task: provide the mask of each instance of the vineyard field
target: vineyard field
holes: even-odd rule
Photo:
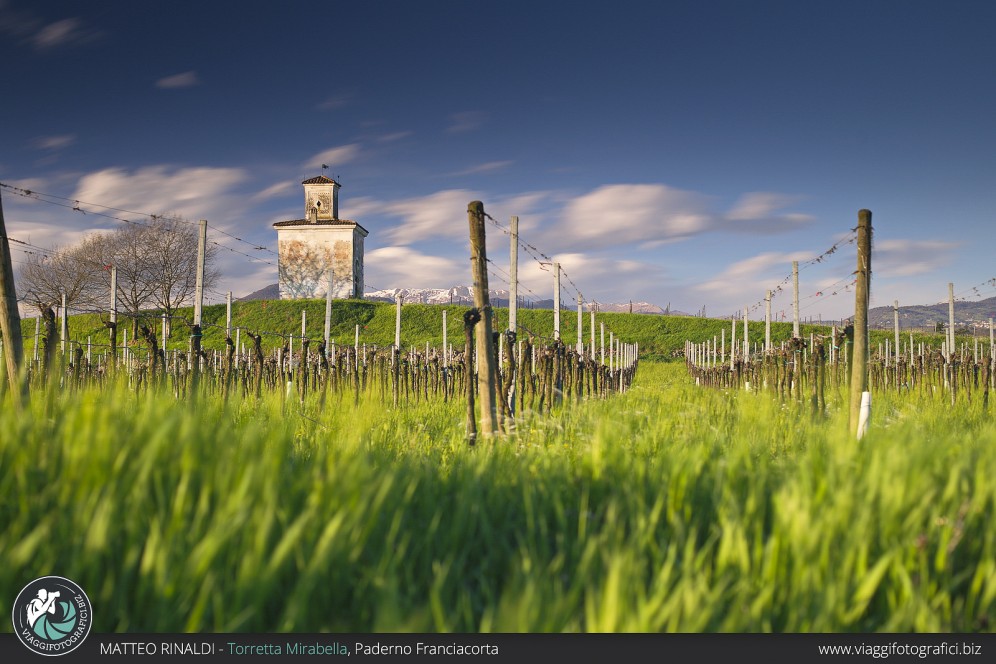
[[[95,607],[96,631],[172,632],[467,631],[764,631],[817,632],[992,631],[996,622],[996,533],[990,525],[996,502],[996,426],[979,399],[950,409],[943,400],[895,392],[876,396],[874,424],[860,443],[847,433],[846,391],[828,389],[826,418],[812,419],[808,403],[764,393],[696,387],[681,363],[642,362],[632,387],[622,395],[565,404],[550,415],[524,414],[510,436],[465,445],[462,402],[437,400],[394,408],[372,399],[309,394],[303,404],[281,399],[278,393],[183,402],[158,392],[108,388],[33,393],[28,415],[0,409],[0,489],[7,498],[0,509],[0,610],[6,611],[21,585],[44,570],[58,570],[86,588]]]

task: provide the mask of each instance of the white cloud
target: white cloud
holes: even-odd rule
[[[388,246],[365,252],[365,280],[381,289],[408,287],[413,288],[446,288],[469,281],[469,270],[463,261],[424,254],[405,246]]]
[[[607,185],[571,201],[566,205],[555,235],[562,243],[571,246],[600,247],[631,243],[658,243],[686,238],[709,230],[712,224],[712,216],[708,210],[706,197],[695,192],[677,189],[660,184],[627,184],[623,185]]]
[[[953,251],[960,243],[934,240],[923,241],[903,239],[877,240],[873,243],[872,265],[873,273],[885,278],[896,277],[909,277],[928,273],[951,264],[953,260]]]
[[[195,71],[188,71],[160,78],[156,82],[156,87],[164,89],[175,89],[191,87],[201,83]]]
[[[386,231],[390,241],[396,244],[407,245],[441,235],[448,236],[459,241],[465,241],[468,236],[467,209],[468,203],[475,200],[481,200],[481,196],[473,191],[458,189],[440,191],[427,196],[393,202],[385,205],[383,209],[386,213],[403,218],[403,223]]]
[[[359,156],[360,150],[359,144],[350,144],[327,149],[313,156],[303,164],[304,168],[313,170],[320,169],[322,165],[326,165],[333,169],[354,160]]]
[[[110,168],[86,175],[80,179],[72,198],[87,202],[146,213],[156,214],[164,212],[179,214],[191,220],[206,218],[210,220],[219,218],[230,219],[233,215],[232,207],[235,199],[231,192],[232,188],[246,180],[248,175],[244,170],[235,168],[189,167],[172,170],[166,166],[159,165],[142,168],[132,172],[117,168]],[[91,208],[96,211],[105,212],[102,208]]]

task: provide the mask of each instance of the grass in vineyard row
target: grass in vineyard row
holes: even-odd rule
[[[830,419],[812,422],[807,404],[781,403],[768,395],[694,388],[680,366],[644,363],[627,395],[565,408],[548,418],[527,418],[512,439],[465,447],[462,404],[427,404],[395,410],[331,399],[321,413],[313,400],[301,411],[272,396],[261,402],[206,400],[194,410],[166,395],[96,392],[35,397],[28,416],[0,410],[0,611],[6,612],[23,583],[48,573],[70,577],[85,587],[94,605],[97,631],[758,631],[989,631],[996,628],[996,426],[978,402],[956,411],[911,397],[876,396],[874,427],[860,444],[846,436],[842,394],[830,390]]]

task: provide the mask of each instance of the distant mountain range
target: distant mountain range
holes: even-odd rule
[[[899,307],[900,324],[901,330],[913,327],[930,327],[939,322],[947,324],[949,316],[949,305],[947,301],[929,305],[912,305]],[[996,318],[996,297],[975,301],[955,301],[955,321],[956,327],[988,326],[989,318]],[[874,328],[886,328],[891,329],[894,325],[894,313],[893,306],[882,306],[869,309],[869,325]]]
[[[404,303],[443,304],[472,304],[473,298],[471,288],[467,286],[457,286],[445,289],[389,289],[367,292],[364,298],[375,301],[395,302],[397,295],[401,294]],[[941,302],[936,304],[899,306],[901,329],[933,327],[937,322],[948,322],[948,302]],[[958,327],[988,326],[989,317],[996,318],[996,296],[982,301],[955,301],[955,320]],[[688,316],[692,314],[645,302],[599,303],[599,310],[607,312],[629,312],[645,314]],[[893,325],[893,306],[881,306],[869,309],[869,323],[871,327],[891,329]],[[272,284],[240,299],[244,301],[279,299],[278,284]],[[508,307],[509,294],[508,290],[491,290],[490,295],[493,306]],[[552,298],[536,301],[520,301],[520,308],[553,309]],[[561,304],[566,309],[573,309],[575,305],[566,301]]]
[[[473,296],[470,286],[456,286],[445,289],[388,289],[366,292],[364,298],[373,301],[396,302],[396,297],[400,294],[404,303],[438,304],[473,304]],[[624,303],[598,303],[599,310],[606,312],[628,312],[646,314],[685,316],[691,315],[680,311],[667,309],[647,302],[626,302]],[[278,284],[273,284],[241,298],[242,301],[279,299]],[[508,307],[510,295],[508,290],[489,290],[492,305],[498,307]],[[520,308],[553,309],[553,299],[533,300],[523,300],[520,296]],[[573,309],[577,305],[564,301],[562,305],[564,309]]]

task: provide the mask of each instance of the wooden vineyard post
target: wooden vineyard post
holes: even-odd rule
[[[595,334],[595,309],[596,305],[593,301],[589,306],[590,320],[590,338],[589,355],[593,360],[596,337]]]
[[[736,345],[736,315],[731,316],[731,338],[730,367],[730,371],[733,372],[735,368],[735,359],[737,354]]]
[[[577,335],[576,352],[580,357],[583,353],[583,301],[580,292],[577,297]]]
[[[606,364],[605,359],[605,327],[604,322],[600,322],[600,363],[603,368]]]
[[[749,355],[750,351],[748,323],[749,323],[749,306],[745,305],[744,309],[743,328],[743,335],[744,353],[743,358],[745,365],[749,360]]]
[[[464,313],[465,354],[464,352],[467,404],[467,417],[466,428],[468,444],[472,446],[476,443],[477,431],[475,413],[475,385],[472,379],[474,370],[473,351],[473,334],[474,328],[481,319],[480,312],[474,308]]]
[[[232,323],[232,298],[233,294],[231,290],[226,293],[226,339],[231,339]]]
[[[772,291],[769,289],[766,293],[765,302],[765,344],[764,348],[765,354],[771,353],[771,309]]]
[[[200,368],[201,339],[205,260],[207,225],[207,220],[199,220],[198,251],[196,274],[194,308],[194,319],[191,331],[192,355],[190,366],[191,378],[192,403],[196,403],[196,391],[198,387]]]
[[[441,370],[441,378],[444,401],[448,401],[450,376],[449,373],[448,334],[447,312],[445,308],[442,311],[442,349],[440,362]]]
[[[116,296],[117,286],[117,270],[115,266],[111,266],[110,270],[111,276],[109,321],[105,324],[108,328],[109,338],[108,365],[109,372],[113,375],[116,368],[117,350],[117,300]]]
[[[898,300],[894,300],[894,338],[895,372],[896,376],[895,385],[898,390],[900,387],[900,339],[899,316],[899,304]]]
[[[956,404],[957,386],[956,361],[955,320],[955,311],[954,284],[949,282],[948,286],[949,294],[949,321],[946,347],[947,345],[946,361],[946,380],[949,385],[951,406]]]
[[[400,353],[400,342],[402,303],[402,296],[400,292],[396,296],[396,309],[395,332],[395,345]]]
[[[474,305],[479,312],[480,319],[476,324],[476,353],[479,366],[477,379],[481,410],[481,433],[486,437],[496,434],[496,374],[492,319],[493,313],[490,305],[486,255],[484,207],[480,201],[473,201],[468,206],[468,220],[469,224]]]
[[[518,259],[518,222],[519,220],[517,216],[511,216],[510,221],[510,270],[509,319],[509,331],[517,334],[518,285],[517,269]]]
[[[870,409],[870,396],[864,396],[868,391],[868,313],[871,269],[872,212],[863,208],[858,214],[859,218],[857,232],[857,261],[855,291],[854,340],[851,369],[851,382],[849,427],[860,440],[867,425],[867,415],[862,418],[862,410]]]
[[[950,362],[953,362],[956,347],[955,342],[955,309],[954,284],[949,282],[948,286],[949,294],[949,320],[947,338],[947,355]]]
[[[801,334],[800,329],[800,314],[799,291],[799,272],[798,261],[792,261],[792,268],[793,290],[793,338],[799,338]]]
[[[8,382],[15,404],[19,405],[27,383],[22,382],[21,369],[23,362],[23,345],[19,310],[17,306],[17,300],[9,242],[6,232],[1,199],[0,202],[0,292],[3,298],[3,311],[0,311],[0,329],[4,342],[4,359]]]
[[[810,344],[810,367],[807,373],[811,378],[812,393],[811,398],[812,414],[814,418],[822,416],[825,411],[824,391],[825,363],[826,356],[825,341],[812,338]]]
[[[553,306],[554,312],[554,341],[560,341],[560,331],[561,287],[560,262],[553,262],[554,272],[554,302]]]
[[[517,341],[518,279],[517,271],[518,267],[518,216],[510,216],[510,267],[509,318],[507,337],[509,346],[509,356],[508,373],[503,385],[501,398],[507,402],[510,416],[514,418],[516,411],[516,402],[518,374],[519,369],[515,359],[515,345]]]
[[[68,321],[67,298],[65,291],[61,292],[61,310],[60,333],[60,353],[62,357],[62,361],[63,371],[65,371],[66,361],[66,353],[68,334]]]

